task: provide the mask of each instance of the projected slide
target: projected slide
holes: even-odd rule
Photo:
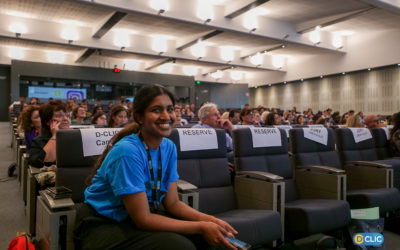
[[[67,99],[72,98],[79,99],[86,99],[86,89],[77,89],[63,88],[41,87],[29,86],[28,89],[28,97],[48,98],[61,99]]]

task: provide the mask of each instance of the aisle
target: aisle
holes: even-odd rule
[[[0,249],[7,249],[10,242],[17,232],[25,231],[25,221],[24,204],[22,199],[18,181],[15,177],[8,178],[7,173],[8,166],[13,162],[13,154],[10,146],[11,138],[9,124],[8,122],[0,122],[0,180],[1,178],[0,187],[0,232],[1,230],[0,239]]]

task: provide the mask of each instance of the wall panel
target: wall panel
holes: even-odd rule
[[[327,77],[294,82],[285,85],[281,84],[277,85],[259,87],[250,91],[250,105],[255,106],[262,105],[266,107],[278,107],[282,109],[289,109],[294,106],[301,111],[311,108],[315,111],[318,110],[323,110],[329,107],[336,111],[345,112],[351,109],[357,111],[362,111],[366,114],[372,113],[385,114],[390,114],[400,111],[400,67],[394,66],[385,68],[368,71],[349,73],[350,74],[331,76]]]

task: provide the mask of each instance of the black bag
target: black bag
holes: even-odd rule
[[[8,177],[12,177],[16,168],[16,164],[14,163],[12,163],[8,168]]]
[[[352,242],[353,238],[356,233],[378,233],[383,234],[384,226],[384,218],[380,218],[378,219],[369,220],[357,219],[353,219],[348,227],[348,231]],[[379,246],[365,246],[355,245],[353,242],[351,247],[349,246],[348,245],[348,249],[362,250],[385,250],[384,244],[383,244]]]
[[[340,240],[334,237],[326,235],[325,235],[319,239],[316,243],[315,246],[315,250],[346,250]]]

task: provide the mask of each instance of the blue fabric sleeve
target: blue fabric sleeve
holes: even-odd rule
[[[110,185],[115,196],[119,196],[127,194],[132,194],[146,191],[145,182],[147,179],[146,174],[144,168],[147,166],[142,162],[140,160],[141,158],[138,154],[137,157],[133,156],[124,156],[114,161],[107,174],[107,178],[110,182]]]

